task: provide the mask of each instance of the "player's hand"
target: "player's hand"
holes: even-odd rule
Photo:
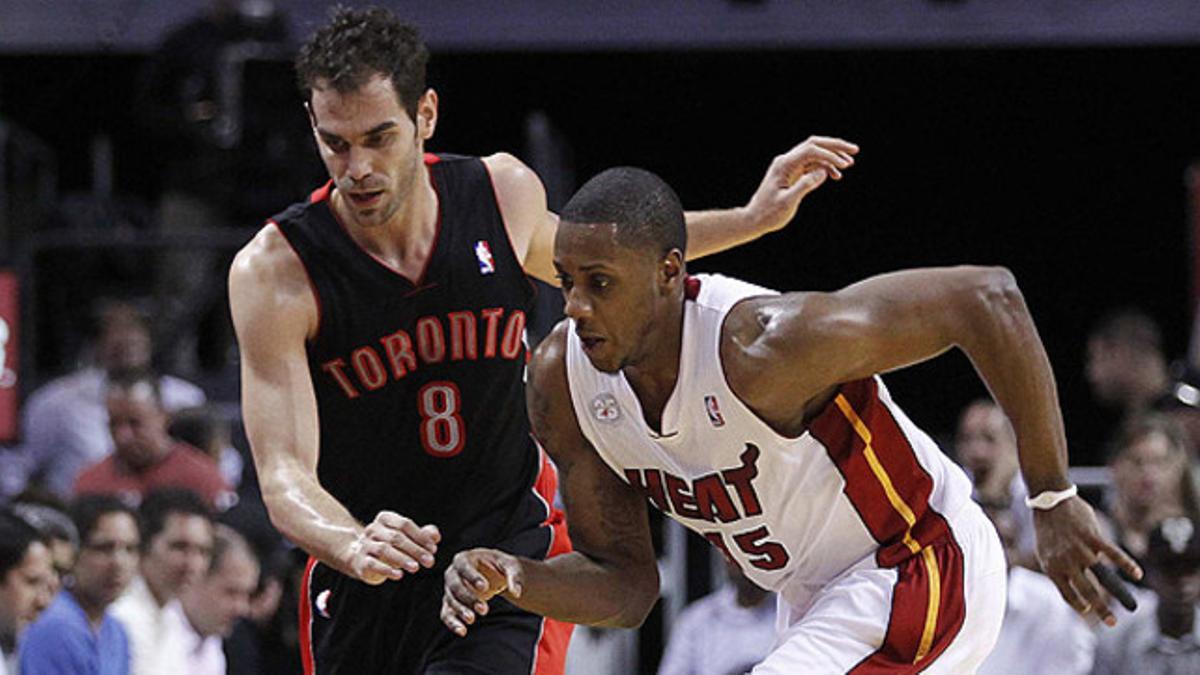
[[[1101,535],[1092,508],[1081,498],[1073,497],[1048,510],[1034,510],[1038,558],[1043,570],[1055,584],[1064,599],[1082,615],[1093,613],[1111,628],[1117,622],[1108,605],[1109,597],[1101,584],[1122,583],[1113,578],[1101,581],[1090,569],[1095,563],[1116,565],[1134,579],[1140,579],[1143,571],[1126,553]],[[1125,589],[1113,588],[1114,594]]]
[[[859,147],[855,144],[838,138],[813,136],[783,154],[774,158],[758,188],[745,208],[753,222],[757,223],[760,232],[765,233],[781,229],[791,221],[804,197],[825,182],[826,178],[841,179],[844,171],[852,166]]]
[[[455,555],[452,563],[444,573],[445,587],[441,617],[444,624],[452,631],[460,636],[466,636],[468,625],[473,624],[477,616],[487,615],[488,601],[497,595],[507,592],[513,597],[520,597],[522,591],[523,575],[521,564],[516,557],[498,550],[481,548],[463,551]]]
[[[400,580],[406,573],[413,574],[424,568],[432,568],[440,537],[439,529],[433,525],[419,526],[410,519],[391,511],[381,511],[350,545],[344,556],[344,567],[354,577],[368,584],[377,585],[389,580]]]

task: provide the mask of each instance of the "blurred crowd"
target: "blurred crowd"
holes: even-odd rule
[[[21,442],[0,450],[0,673],[287,674],[301,673],[297,599],[306,556],[279,536],[267,517],[238,415],[236,379],[196,383],[155,369],[165,364],[183,373],[195,373],[195,360],[228,347],[228,333],[199,331],[205,311],[223,315],[223,285],[213,280],[226,261],[194,252],[164,259],[155,280],[134,300],[98,299],[90,310],[94,326],[76,369],[29,392],[21,409]],[[989,399],[974,401],[961,411],[956,434],[944,449],[971,475],[976,497],[997,526],[1008,558],[1008,610],[998,644],[983,673],[1200,673],[1200,503],[1195,482],[1200,474],[1200,370],[1186,360],[1171,365],[1156,321],[1137,309],[1121,309],[1098,319],[1082,348],[1092,397],[1109,412],[1087,423],[1108,440],[1105,469],[1080,487],[1102,516],[1102,527],[1145,568],[1145,578],[1135,582],[1138,610],[1120,613],[1117,629],[1089,625],[1063,602],[1053,584],[1038,571],[1034,525],[1019,467],[1016,439],[1003,411]],[[282,44],[288,36],[267,3],[217,1],[211,12],[173,33],[147,68],[142,121],[163,148],[163,194],[156,219],[165,230],[186,230],[257,218],[301,193],[293,185],[252,183],[284,195],[246,193],[234,172],[284,176],[279,167],[248,164],[246,158],[287,165],[295,144],[254,132],[252,115],[232,130],[220,108],[218,65],[230,44]],[[774,599],[731,569],[723,586],[685,609],[670,626],[659,673],[706,674],[744,673],[770,650],[774,631]],[[604,631],[578,630],[568,672],[628,674],[635,667],[637,643]]]

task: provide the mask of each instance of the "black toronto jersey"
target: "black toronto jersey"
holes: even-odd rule
[[[370,522],[380,510],[393,510],[421,524],[437,524],[443,537],[438,556],[439,568],[449,562],[447,552],[492,544],[546,519],[546,506],[531,490],[541,464],[527,422],[523,383],[526,354],[523,329],[534,292],[511,245],[486,167],[479,158],[428,154],[425,160],[439,202],[436,240],[421,278],[409,279],[387,267],[358,245],[331,211],[329,185],[273,218],[305,267],[318,303],[319,328],[307,345],[308,364],[317,399],[320,437],[318,475],[320,483],[361,522]]]

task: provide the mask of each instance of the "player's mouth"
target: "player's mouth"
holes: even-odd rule
[[[585,353],[592,354],[607,341],[603,338],[592,336],[578,335],[579,338],[582,344]]]
[[[350,192],[347,195],[354,205],[360,208],[370,208],[378,205],[385,191],[381,190],[370,191]]]

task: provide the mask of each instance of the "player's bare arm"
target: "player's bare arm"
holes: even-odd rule
[[[926,360],[956,346],[963,350],[1011,420],[1017,435],[1022,473],[1031,494],[1067,488],[1067,448],[1053,373],[1028,309],[1011,273],[1001,268],[962,267],[906,271],[874,277],[834,293],[801,293],[747,300],[731,312],[722,339],[721,356],[733,391],[775,429],[789,434],[803,428],[804,421],[828,402],[836,385]],[[1140,569],[1125,553],[1100,535],[1092,509],[1076,496],[1051,509],[1036,512],[1038,553],[1042,566],[1068,602],[1082,614],[1092,610],[1109,625],[1115,622],[1103,593],[1089,567],[1103,558],[1140,578]]]
[[[773,159],[756,191],[746,205],[738,208],[686,212],[689,239],[688,259],[694,259],[732,248],[784,227],[792,220],[802,200],[829,178],[840,179],[843,171],[853,166],[858,146],[842,139],[820,136],[813,136]],[[528,274],[553,285],[558,285],[553,264],[553,244],[559,218],[547,209],[545,190],[536,174],[512,155],[499,153],[484,158],[495,188],[498,203],[515,250]]]
[[[565,361],[566,324],[562,322],[540,346],[531,363],[527,396],[533,430],[558,467],[574,552],[537,562],[490,549],[474,549],[459,553],[445,575],[446,586],[441,617],[449,629],[463,636],[478,614],[486,614],[488,599],[501,594],[519,607],[538,614],[573,623],[613,627],[634,627],[640,625],[658,597],[659,581],[649,530],[645,498],[619,479],[584,438],[576,421],[568,388]]]
[[[401,515],[385,511],[364,527],[317,481],[316,467],[319,454],[317,404],[306,358],[305,342],[316,333],[319,318],[316,303],[302,265],[275,225],[268,225],[235,258],[229,276],[230,304],[240,350],[243,416],[266,505],[274,525],[287,537],[321,561],[350,576],[374,585],[431,567],[440,535],[434,526],[421,527]]]

